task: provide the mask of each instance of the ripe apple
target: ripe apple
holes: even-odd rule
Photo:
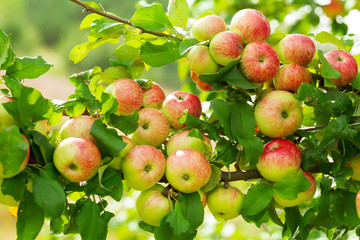
[[[16,125],[16,122],[12,116],[12,115],[9,114],[3,106],[2,103],[4,103],[8,102],[13,101],[13,99],[5,96],[3,95],[1,95],[0,98],[0,122],[1,126],[7,126]]]
[[[95,144],[91,141],[87,139],[76,137],[69,137],[59,143],[54,152],[53,159],[54,164],[57,170],[67,179],[72,182],[80,182],[88,180],[93,177],[96,173],[101,164],[101,155],[99,150]]]
[[[309,172],[303,171],[303,175],[310,181],[310,185],[309,189],[304,192],[302,192],[298,193],[297,198],[291,200],[285,199],[281,197],[275,192],[273,196],[275,200],[280,206],[285,207],[293,207],[299,205],[308,201],[312,199],[315,193],[316,189],[316,183],[314,178]]]
[[[170,125],[169,121],[165,115],[158,109],[150,107],[146,107],[141,109],[138,113],[139,113],[139,118],[138,123],[139,125],[136,131],[133,133],[132,138],[137,145],[150,145],[156,147],[160,146],[164,142],[168,136],[170,131]]]
[[[295,63],[306,66],[311,62],[316,52],[315,44],[308,36],[301,34],[289,34],[283,38],[279,41],[275,48],[278,54],[281,63]]]
[[[122,136],[122,141],[126,143],[126,145],[122,150],[119,155],[119,156],[113,158],[112,162],[108,165],[110,166],[117,170],[121,170],[121,165],[122,160],[125,156],[131,149],[135,147],[135,143],[128,137],[124,136]]]
[[[167,154],[168,156],[172,154],[174,152],[180,149],[184,149],[188,148],[195,149],[201,152],[205,157],[209,159],[211,157],[212,153],[212,148],[211,143],[208,137],[205,135],[201,133],[201,136],[205,139],[203,140],[197,137],[189,136],[190,130],[184,130],[186,131],[179,132],[174,135],[170,138],[166,144],[166,148]]]
[[[294,98],[293,94],[287,91],[281,90],[275,90],[267,94],[257,103],[255,107],[254,114],[257,126],[262,133],[267,136],[273,138],[280,138],[285,137],[293,133],[298,129],[301,124],[303,118],[303,114],[301,106],[299,101]]]
[[[297,90],[302,83],[307,83],[311,84],[312,82],[312,76],[309,70],[305,67],[301,65],[297,64],[283,64],[279,69],[279,70],[276,75],[273,82],[276,89],[279,90],[298,91]]]
[[[171,126],[175,128],[180,129],[184,128],[187,124],[180,124],[178,120],[183,114],[186,109],[189,115],[199,118],[202,111],[202,107],[200,99],[194,94],[188,92],[182,91],[176,91],[167,96],[163,104],[162,111],[169,121]]]
[[[245,46],[241,59],[241,69],[244,74],[250,81],[258,83],[262,83],[270,80],[274,78],[279,68],[280,64],[278,55],[274,48],[270,44],[259,41],[255,41],[257,42],[252,42]]]
[[[153,146],[147,145],[139,145],[130,150],[125,156],[122,162],[122,169],[124,178],[130,187],[136,190],[142,191],[148,189],[152,187],[161,179],[164,174],[165,170],[165,158],[161,151]]]
[[[258,162],[256,166],[261,175],[265,178],[270,181],[276,182],[280,180],[287,175],[291,173],[297,172],[300,167],[302,160],[302,155],[300,150],[297,145],[290,141],[286,139],[274,139],[264,145],[264,150],[260,157]]]
[[[210,42],[209,49],[210,47],[210,52],[214,60],[219,64],[223,66],[225,66],[229,63],[234,60],[239,60],[241,56],[244,47],[241,38],[236,32],[232,31],[223,31],[225,32],[220,32],[215,35]]]
[[[206,158],[200,151],[193,149],[181,149],[183,150],[178,150],[169,156],[166,162],[166,168],[165,172],[168,182],[176,189],[181,192],[186,193],[190,193],[194,192],[198,190],[206,184],[210,178],[211,174],[211,167],[209,162]]]
[[[360,218],[360,191],[358,191],[358,192],[355,199],[356,209],[358,217]]]
[[[235,218],[240,215],[240,211],[244,200],[244,194],[237,188],[233,186],[218,185],[218,186],[208,193],[207,202],[208,207],[210,211],[216,218],[220,218],[225,220],[229,220]]]
[[[129,115],[133,113],[133,111],[139,110],[141,108],[143,101],[143,91],[140,85],[132,79],[123,78],[118,80],[117,80],[109,85],[105,90],[106,93],[110,94],[117,100],[119,104],[118,106],[117,115]]]
[[[215,91],[211,89],[211,84],[201,81],[199,77],[195,72],[191,70],[190,75],[192,79],[201,90],[206,91]]]
[[[142,106],[145,107],[153,107],[159,109],[161,109],[163,103],[166,97],[164,92],[160,85],[154,82],[152,83],[152,87],[147,89],[143,89],[143,102]]]
[[[78,137],[87,139],[95,143],[96,141],[95,137],[90,134],[91,129],[96,119],[90,116],[77,116],[66,121],[62,126],[60,130],[60,139],[63,140],[70,137]]]
[[[172,208],[172,204],[170,199],[166,196],[163,195],[165,188],[161,185],[156,183],[156,185],[140,193],[136,200],[136,210],[141,220],[146,223],[155,226],[160,226],[161,220],[164,216],[170,212]]]
[[[350,158],[345,162],[345,166],[350,167],[351,167],[353,171],[353,175],[349,178],[351,178],[355,180],[360,181],[360,154],[358,154]]]
[[[226,31],[227,26],[226,25],[225,21],[220,17],[216,15],[207,15],[196,20],[193,24],[191,28],[191,35],[199,41],[202,42],[208,40],[209,40],[219,32]]]
[[[341,73],[340,77],[336,79],[330,79],[330,81],[334,84],[338,86],[343,86],[348,84],[352,82],[356,77],[358,73],[358,67],[357,63],[355,59],[352,55],[345,51],[339,50],[332,50],[334,51],[327,52],[324,56],[325,58],[332,67],[336,70]]]
[[[331,0],[330,4],[323,6],[323,11],[327,17],[331,18],[335,18],[335,17],[343,12],[344,8],[344,3],[340,0]]]
[[[195,45],[195,46],[191,48],[187,55],[187,61],[189,68],[195,72],[199,75],[206,74],[213,74],[217,72],[219,68],[219,66],[215,61],[211,55],[209,47],[204,45]]]
[[[252,9],[241,9],[232,17],[230,29],[240,35],[242,40],[245,45],[251,42],[260,41],[265,41],[268,37],[270,35],[271,31],[270,25],[266,17],[260,12],[256,10]]]

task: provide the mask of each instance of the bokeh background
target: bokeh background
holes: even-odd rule
[[[110,66],[108,59],[118,45],[106,44],[90,52],[88,56],[78,64],[71,62],[68,57],[69,53],[73,47],[86,41],[88,30],[79,30],[79,25],[87,13],[83,13],[81,7],[68,0],[0,0],[0,28],[7,33],[12,35],[12,44],[17,56],[29,56],[34,57],[40,55],[49,62],[54,64],[50,71],[38,79],[30,80],[25,80],[25,84],[39,89],[45,97],[65,100],[73,92],[74,88],[68,80],[70,75],[98,66],[105,68]],[[360,0],[352,0],[254,0],[188,0],[192,18],[195,18],[204,11],[211,10],[216,14],[222,16],[229,25],[233,15],[239,10],[245,8],[254,8],[264,13],[269,20],[273,31],[308,34],[323,31],[327,31],[339,36],[347,34],[355,34],[357,41],[353,54],[360,53],[360,11]],[[227,222],[216,221],[212,215],[206,210],[205,220],[199,231],[197,239],[281,239],[281,230],[273,224],[264,225],[259,228],[245,222],[240,217]],[[119,203],[109,200],[109,210],[117,214],[110,222],[108,239],[151,239],[151,236],[137,227],[137,215],[134,208],[136,191],[125,192],[123,198]],[[177,63],[159,68],[152,68],[141,76],[159,83],[167,93],[178,90],[192,80],[188,77],[179,77]],[[124,18],[130,19],[136,8],[155,1],[151,0],[97,0],[106,10]],[[11,216],[8,207],[0,205],[0,239],[16,239],[16,217]],[[46,223],[38,239],[80,239],[79,236],[55,236],[50,234],[48,223]],[[244,193],[251,182],[240,182],[235,183]],[[312,232],[310,239],[326,239],[326,237],[317,232]],[[163,4],[166,11],[168,0],[157,0]]]

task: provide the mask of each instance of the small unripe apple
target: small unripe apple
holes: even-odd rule
[[[283,64],[279,69],[279,70],[274,79],[274,87],[278,90],[297,91],[297,90],[302,83],[307,83],[311,84],[312,82],[312,76],[309,70],[305,67],[301,65],[297,64]]]
[[[60,130],[60,139],[63,140],[70,137],[78,137],[87,139],[95,143],[96,141],[95,137],[90,133],[92,126],[96,119],[90,116],[77,116],[66,121],[62,126]]]
[[[195,72],[199,75],[206,74],[213,74],[217,72],[219,68],[219,66],[215,61],[211,55],[209,47],[204,45],[195,45],[195,46],[191,48],[187,55],[187,62],[190,69]]]
[[[219,32],[226,31],[226,24],[224,20],[220,17],[216,15],[207,15],[196,20],[193,24],[191,28],[191,35],[199,41],[201,42],[212,39],[213,36]]]
[[[211,41],[209,46],[211,55],[215,61],[219,64],[223,66],[225,66],[234,60],[239,60],[243,51],[243,44],[241,38],[236,32],[232,31],[225,31],[219,33],[215,35]]]

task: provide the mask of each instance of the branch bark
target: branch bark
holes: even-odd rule
[[[83,7],[85,11],[87,11],[95,13],[118,22],[131,26],[138,29],[143,33],[147,33],[155,36],[164,37],[174,39],[178,41],[182,41],[182,39],[172,35],[159,32],[150,31],[146,30],[143,28],[142,27],[133,25],[130,20],[125,19],[99,10],[92,7],[86,4],[79,0],[70,0],[70,1]]]

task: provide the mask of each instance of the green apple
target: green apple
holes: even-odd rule
[[[218,71],[219,67],[220,66],[216,63],[211,54],[208,46],[202,45],[199,44],[192,47],[188,53],[187,57],[187,61],[189,68],[197,74],[199,75],[206,74],[214,74]]]
[[[355,180],[360,181],[360,154],[358,154],[350,158],[345,162],[345,166],[350,167],[352,168],[353,172],[351,178]]]
[[[49,120],[47,119],[43,119],[45,120],[41,120],[35,123],[34,130],[37,131],[46,137],[49,138],[51,134],[51,129],[49,124]]]
[[[141,220],[146,223],[155,226],[160,226],[161,220],[163,217],[171,211],[172,205],[171,201],[168,197],[163,195],[165,189],[161,184],[157,184],[152,187],[140,193],[136,200],[136,210]]]
[[[112,167],[117,170],[121,170],[121,165],[122,160],[125,156],[131,149],[135,147],[135,143],[128,137],[124,136],[122,136],[122,141],[126,143],[126,145],[122,150],[119,155],[119,156],[114,157],[112,161],[109,165],[111,167]]]
[[[226,25],[225,21],[220,17],[216,15],[207,15],[196,20],[191,27],[190,32],[191,30],[191,35],[199,41],[201,42],[209,40],[219,32],[226,31],[227,26]]]
[[[0,124],[3,126],[7,126],[16,125],[16,122],[12,116],[12,115],[9,114],[3,106],[2,103],[4,103],[9,102],[14,100],[10,98],[3,95],[1,95],[0,98]]]
[[[207,205],[210,211],[214,216],[216,218],[220,218],[226,220],[233,219],[240,215],[240,211],[244,200],[244,194],[237,188],[233,186],[219,185],[208,193],[207,201]]]
[[[65,122],[62,126],[60,130],[60,139],[63,140],[70,137],[78,137],[87,139],[95,143],[96,141],[95,137],[90,134],[91,129],[96,119],[93,117],[89,116],[85,116],[81,115],[83,116],[78,116],[70,119]]]
[[[143,191],[152,187],[161,179],[164,174],[165,170],[165,157],[160,150],[152,146],[148,145],[138,145],[129,151],[123,159],[121,168],[123,172],[124,178],[129,186],[134,189],[139,191]]]

